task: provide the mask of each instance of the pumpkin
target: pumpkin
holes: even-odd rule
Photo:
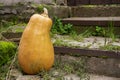
[[[30,74],[37,74],[39,71],[46,70],[46,71],[50,69],[52,66],[54,62],[54,52],[53,45],[50,38],[50,30],[52,25],[52,21],[48,16],[48,12],[46,8],[44,8],[44,12],[40,15],[41,14],[33,14],[30,19],[24,31],[23,32],[20,42],[18,50],[18,61],[20,66],[25,73]]]

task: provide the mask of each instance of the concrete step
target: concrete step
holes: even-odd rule
[[[72,17],[70,18],[66,18],[62,19],[62,21],[64,24],[69,23],[70,23],[77,26],[97,26],[95,25],[103,26],[107,26],[111,24],[111,22],[114,26],[119,27],[120,27],[120,17]]]
[[[116,16],[120,16],[120,5],[82,5],[78,6],[75,6],[71,7],[71,17],[105,17],[112,16],[112,17]]]
[[[120,78],[110,77],[102,75],[98,75],[90,74],[90,80],[120,80]]]
[[[94,5],[92,4],[99,5],[103,5],[108,4],[106,5],[115,4],[120,4],[120,1],[118,0],[67,0],[67,5],[70,6],[84,5],[85,4],[92,5],[90,4]]]

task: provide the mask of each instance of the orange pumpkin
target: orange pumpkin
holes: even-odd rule
[[[30,74],[35,74],[42,70],[49,70],[52,66],[54,62],[54,52],[53,45],[50,38],[50,35],[49,35],[52,24],[52,20],[48,17],[48,12],[46,8],[44,8],[44,13],[40,15],[41,14],[35,14],[30,18],[29,22],[26,27],[22,35],[19,46],[18,51],[18,61],[20,66],[25,73]]]

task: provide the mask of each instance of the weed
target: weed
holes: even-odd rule
[[[27,24],[25,23],[21,23],[13,26],[8,27],[6,31],[9,32],[9,31],[12,32],[23,32],[25,27]]]
[[[15,32],[23,32],[23,29],[19,28],[20,29],[17,28]]]
[[[55,39],[57,40],[52,44],[55,46],[62,46],[67,47],[71,47],[72,45],[67,42],[64,41],[59,39]]]
[[[93,31],[90,31],[93,29],[91,27],[87,29],[82,33],[80,35],[84,37],[88,37],[92,36]]]
[[[83,47],[85,49],[89,49],[89,46],[90,48],[92,44],[89,44]]]
[[[57,0],[51,0],[55,3],[56,3]]]
[[[72,34],[70,34],[70,38],[71,37],[75,40],[80,42],[84,40],[85,37],[93,36],[92,35],[93,32],[91,31],[91,27],[87,29],[82,33],[80,34],[75,33],[77,32],[72,32]]]
[[[51,78],[51,74],[48,72],[44,70],[40,71],[40,73],[38,75],[42,76],[43,80],[50,80]]]
[[[85,79],[86,80],[85,77],[86,78],[88,78],[87,80],[88,80],[89,80],[89,78],[89,77],[86,73],[85,61],[86,60],[82,58],[79,60],[71,63],[75,66],[74,67],[75,72],[81,79],[80,80],[82,80],[83,79],[84,80]],[[79,67],[78,68],[78,66],[79,66]]]
[[[73,39],[80,42],[84,40],[84,38],[81,34],[77,35],[76,33],[74,34],[72,34],[70,35],[72,39]]]
[[[5,30],[9,27],[14,25],[18,23],[14,23],[13,21],[11,22],[7,22],[9,21],[2,20],[0,23],[0,32],[4,31]]]
[[[63,70],[68,74],[72,73],[74,70],[73,66],[72,66],[68,64],[64,64]]]
[[[60,76],[61,77],[58,77],[54,80],[66,80],[64,78]]]
[[[108,44],[104,46],[102,46],[99,48],[103,50],[107,50],[114,51],[112,50],[116,51],[120,51],[120,46]]]
[[[4,4],[2,3],[0,3],[0,8],[4,6]]]
[[[54,17],[53,20],[54,23],[51,30],[52,33],[57,34],[65,35],[75,33],[74,28],[73,30],[73,25],[72,24],[68,24],[62,25],[64,24],[60,21],[62,20],[56,17]]]
[[[55,69],[59,69],[62,65],[60,60],[57,59],[54,64],[55,65],[53,65]]]
[[[46,9],[50,10],[50,6],[43,4],[33,4],[31,5],[36,7],[36,11],[39,13],[42,13],[43,12],[43,8],[48,8]]]
[[[92,33],[92,35],[97,36],[101,36],[105,37],[106,36],[105,33],[106,35],[106,30],[104,28],[97,26],[96,25],[95,32]]]
[[[3,19],[0,23],[0,32],[12,25],[15,25],[11,22],[8,22],[4,20]]]
[[[113,22],[110,22],[108,26],[108,29],[102,28],[104,27],[96,26],[95,30],[96,31],[91,34],[94,36],[99,36],[108,37],[112,39],[114,42],[116,38],[114,31],[115,31]]]
[[[81,80],[88,77],[89,76],[85,73],[86,72],[85,69],[87,68],[85,67],[85,61],[87,61],[84,59],[83,58],[79,58],[77,61],[76,60],[67,61],[63,59],[64,58],[56,59],[55,63],[54,63],[54,68],[55,68],[55,70],[57,69],[58,70],[58,69],[62,71],[59,71],[59,72],[64,72],[63,75],[61,77],[60,80],[62,79],[62,80],[65,80],[63,78],[63,76],[68,74],[76,74],[81,77]],[[70,58],[68,58],[69,60]],[[69,57],[69,56],[68,56]],[[58,80],[59,80],[59,79]]]
[[[43,80],[50,80],[51,78],[50,74],[49,74],[46,72],[43,76]]]
[[[61,46],[61,44],[62,40],[58,39],[52,44],[55,46]]]
[[[108,29],[108,37],[110,37],[114,42],[116,38],[116,37],[114,33],[114,29],[115,31],[113,22],[110,22]]]

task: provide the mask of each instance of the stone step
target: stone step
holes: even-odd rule
[[[72,6],[71,9],[71,17],[105,17],[112,16],[112,17],[116,16],[120,16],[120,5],[82,5],[78,6]]]
[[[110,77],[102,75],[98,75],[90,74],[89,76],[91,77],[87,79],[82,79],[85,80],[120,80],[120,78],[112,77]],[[18,76],[16,80],[41,80],[39,79],[44,80],[39,77],[41,76],[33,75],[22,75]],[[73,74],[68,75],[64,76],[64,80],[81,80],[80,77],[77,76]],[[53,78],[50,80],[57,80],[59,79]],[[63,79],[62,78],[62,80],[63,80]]]
[[[117,27],[120,27],[120,17],[72,17],[70,18],[66,18],[62,19],[62,21],[64,24],[69,23],[70,23],[77,26],[99,26],[97,25],[102,26],[107,26],[111,24],[112,22],[112,26],[113,25]]]

